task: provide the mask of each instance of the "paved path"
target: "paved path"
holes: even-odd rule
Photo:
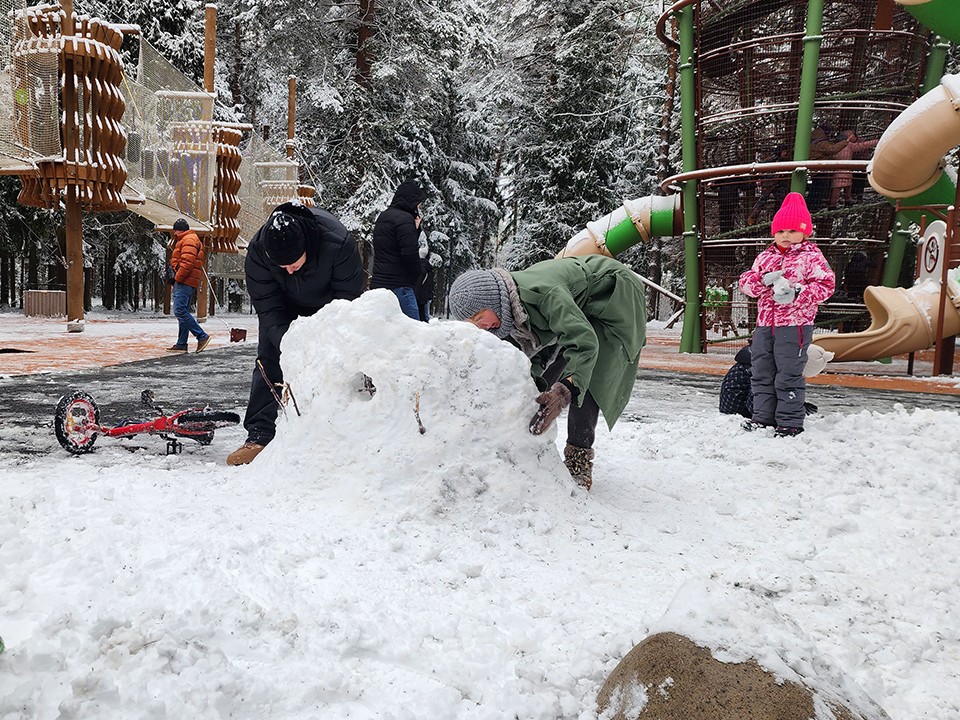
[[[0,406],[4,407],[0,421],[0,467],[8,454],[21,455],[60,450],[53,433],[52,422],[56,405],[61,395],[74,390],[82,390],[90,394],[100,407],[103,424],[116,424],[125,419],[139,419],[151,417],[140,404],[140,395],[143,389],[153,389],[157,404],[169,411],[207,405],[217,409],[236,411],[242,416],[245,409],[256,353],[255,342],[196,353],[177,355],[67,373],[63,372],[23,375],[0,378]],[[136,441],[139,445],[156,444],[160,453],[165,445],[160,438],[142,438]]]
[[[41,453],[62,452],[53,434],[52,420],[59,396],[76,388],[90,393],[101,408],[101,420],[106,424],[146,417],[139,403],[141,390],[152,389],[160,406],[172,410],[208,404],[221,410],[233,410],[243,416],[256,354],[256,345],[249,343],[193,353],[77,371],[0,377],[0,467]],[[675,418],[692,409],[716,409],[721,378],[715,375],[642,368],[624,421],[649,422]],[[902,392],[810,384],[807,398],[819,406],[821,412],[849,413],[864,410],[887,411],[897,403],[907,408],[956,408],[956,398],[932,393]],[[163,453],[164,445],[160,438],[137,438],[134,445]],[[242,428],[218,432],[218,438],[227,433],[229,444],[242,440]]]

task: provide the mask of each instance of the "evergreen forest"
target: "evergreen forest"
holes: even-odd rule
[[[301,182],[317,187],[317,203],[335,213],[355,234],[367,258],[373,223],[403,179],[418,179],[429,194],[423,213],[431,250],[439,256],[434,311],[443,313],[445,290],[464,268],[500,265],[513,270],[553,256],[586,223],[616,209],[624,199],[657,193],[668,168],[671,133],[668,52],[654,34],[660,3],[643,2],[630,6],[614,0],[444,0],[370,0],[304,3],[287,0],[225,0],[218,4],[216,69],[217,119],[252,124],[259,134],[281,150],[286,139],[288,76],[297,76],[296,156],[302,167]],[[132,212],[84,215],[85,305],[121,310],[158,309],[166,238]],[[17,205],[18,180],[0,177],[0,307],[22,307],[24,289],[61,289],[65,285],[63,213]],[[182,72],[203,84],[204,4],[198,0],[82,0],[76,10],[114,23],[139,24],[143,37]],[[667,239],[630,250],[622,259],[653,279],[682,292],[681,252]],[[242,274],[237,263],[214,284],[219,303],[240,304]],[[122,49],[129,73],[135,73],[139,45],[129,38]]]

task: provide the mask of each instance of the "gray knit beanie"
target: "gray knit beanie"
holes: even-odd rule
[[[492,331],[499,337],[505,338],[513,328],[513,315],[505,282],[492,270],[470,270],[460,275],[452,284],[449,295],[451,313],[455,319],[466,321],[484,309],[491,309],[501,321],[501,327]]]
[[[485,309],[491,309],[499,315],[500,299],[500,288],[495,274],[488,270],[471,270],[462,274],[453,282],[449,295],[450,306],[452,315],[459,320],[468,320],[479,312]]]

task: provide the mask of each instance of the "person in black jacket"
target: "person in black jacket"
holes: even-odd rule
[[[247,441],[227,458],[228,465],[249,464],[276,435],[277,402],[263,375],[273,383],[283,383],[283,377],[280,365],[280,343],[291,322],[298,317],[311,316],[334,299],[355,299],[361,294],[364,278],[359,252],[351,234],[330,212],[317,208],[308,208],[294,201],[278,206],[249,243],[245,264],[246,285],[259,323],[258,366],[253,371],[250,394],[244,424],[247,434]]]
[[[409,317],[419,320],[420,314],[414,289],[417,285],[422,273],[418,242],[420,221],[419,208],[427,196],[417,181],[404,181],[397,189],[390,206],[377,217],[373,232],[374,259],[371,289],[385,288],[392,290],[397,297],[402,311]]]
[[[752,418],[753,396],[751,385],[751,356],[750,345],[740,349],[735,357],[735,364],[728,370],[721,384],[719,403],[719,411],[723,414],[739,414],[747,418]]]
[[[419,319],[424,322],[430,322],[430,303],[434,295],[434,263],[440,264],[441,259],[437,254],[430,251],[425,231],[421,227],[421,231],[418,241],[421,266],[421,276],[414,288],[415,295],[418,307]]]
[[[748,419],[752,417],[753,405],[753,394],[751,385],[752,373],[752,364],[751,349],[749,345],[740,349],[735,357],[735,363],[727,372],[722,381],[720,389],[719,410],[721,414],[738,414]],[[810,368],[810,363],[804,370],[804,375],[811,377],[819,373],[825,365],[825,360],[822,365],[817,368]],[[818,412],[817,406],[809,402],[804,402],[804,410],[806,417]],[[832,353],[828,359],[833,358]]]

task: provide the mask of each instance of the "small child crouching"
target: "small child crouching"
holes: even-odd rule
[[[809,239],[813,232],[812,220],[802,194],[790,192],[775,215],[771,227],[774,243],[758,255],[750,269],[740,276],[740,286],[745,294],[758,300],[757,327],[751,343],[753,406],[752,419],[743,423],[746,430],[775,425],[777,436],[793,436],[803,432],[805,390],[804,369],[818,306],[834,293],[835,275],[817,245]]]

